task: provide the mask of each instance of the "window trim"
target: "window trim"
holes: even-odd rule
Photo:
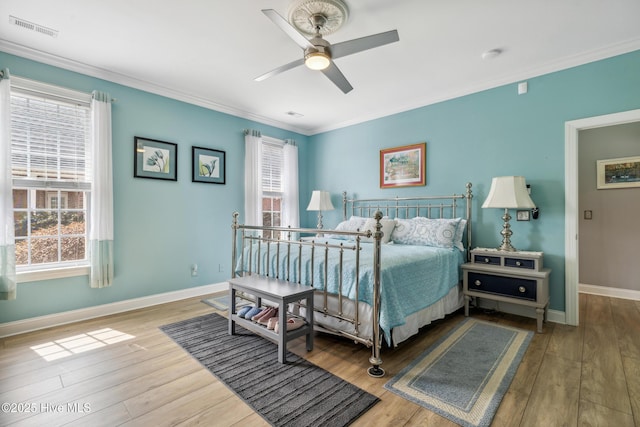
[[[11,76],[11,92],[21,93],[33,96],[44,97],[60,102],[74,104],[90,108],[92,94],[17,76]],[[86,259],[75,263],[51,266],[50,264],[39,266],[16,267],[16,277],[18,283],[38,281],[90,275],[90,256]],[[59,190],[70,190],[83,191],[89,195],[91,189],[91,184],[74,182],[52,182],[38,188],[44,190],[48,188]],[[21,178],[12,178],[12,188],[19,187],[35,187],[32,180]],[[87,222],[90,206],[86,207]]]
[[[70,266],[49,268],[36,270],[18,271],[16,273],[18,283],[30,282],[64,278],[80,276],[86,276],[90,275],[90,265],[82,265],[80,266]]]

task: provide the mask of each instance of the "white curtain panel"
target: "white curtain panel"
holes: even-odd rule
[[[12,300],[16,298],[16,267],[13,204],[11,157],[10,81],[9,76],[9,70],[4,69],[0,82],[0,300]]]
[[[245,135],[245,224],[257,226],[262,225],[262,138],[260,132],[254,131],[247,131]]]
[[[286,143],[283,148],[284,160],[283,185],[284,199],[282,225],[294,228],[299,227],[299,202],[298,157],[298,147],[290,143]]]
[[[89,235],[90,259],[91,266],[90,285],[94,288],[112,286],[114,274],[113,238],[113,190],[112,167],[111,99],[109,94],[95,91],[92,94],[91,108],[92,140],[92,160],[94,177],[91,194],[91,215]]]

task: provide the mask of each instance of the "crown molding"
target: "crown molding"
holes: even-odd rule
[[[238,117],[302,134],[306,134],[306,130],[300,129],[281,122],[221,104],[212,101],[195,95],[183,92],[118,73],[66,58],[58,56],[0,39],[0,50],[4,52],[46,64],[126,86],[187,103]]]

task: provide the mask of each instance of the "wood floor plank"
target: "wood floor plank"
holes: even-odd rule
[[[588,401],[580,400],[580,409],[578,421],[578,426],[604,426],[627,427],[635,427],[633,416],[630,414],[624,413],[605,407],[593,403]]]
[[[593,323],[585,326],[585,331],[580,398],[624,413],[631,414],[631,409],[626,380],[614,327],[611,323],[598,325]]]
[[[249,406],[236,396],[232,395],[227,399],[220,402],[184,421],[176,425],[177,427],[210,426],[226,426],[239,425],[243,427],[251,426],[252,427],[268,427],[269,423],[252,410]]]
[[[542,363],[529,399],[520,427],[557,426],[576,426],[578,413],[578,402],[580,391],[581,368],[580,363],[552,355],[546,354]]]
[[[147,351],[138,351],[130,353],[111,359],[106,359],[101,363],[83,367],[61,375],[65,387],[96,377],[111,373],[114,373],[132,366],[144,363],[162,363],[163,359],[169,350],[175,348],[175,344],[171,342],[167,342],[163,344],[152,348]]]
[[[139,417],[144,414],[159,408],[179,398],[202,388],[214,382],[219,382],[208,371],[201,369],[183,377],[177,378],[160,386],[156,387],[132,397],[124,401],[126,407],[133,418]]]
[[[548,352],[557,356],[566,358],[570,360],[579,362],[582,360],[584,339],[584,328],[577,328],[573,326],[559,324],[555,326],[549,342]]]
[[[611,310],[610,299],[607,297],[596,295],[589,295],[585,308],[584,316],[582,316],[581,323],[585,325],[592,324],[610,324],[612,320],[612,315]]]
[[[228,389],[221,383],[217,381],[183,396],[179,397],[171,402],[132,420],[122,424],[122,426],[142,426],[165,425],[174,425],[185,422],[196,414],[206,411],[212,406],[228,398]]]
[[[79,418],[74,421],[64,424],[65,427],[85,427],[89,426],[94,427],[110,427],[117,426],[132,419],[125,406],[122,402],[118,403],[98,411],[94,411]]]
[[[8,385],[7,382],[0,381],[0,402],[14,401],[19,402],[23,402],[32,401],[43,395],[59,390],[63,388],[62,382],[60,376],[56,375],[41,380],[25,383],[21,386],[15,387],[15,384]]]
[[[623,363],[628,389],[632,410],[636,425],[640,427],[640,359],[625,357],[623,357]]]
[[[624,357],[631,357],[640,359],[640,313],[634,301],[616,298],[610,299],[612,309],[613,319],[621,355]]]
[[[395,394],[385,390],[380,396],[381,400],[368,411],[359,418],[353,425],[357,427],[362,426],[400,426],[407,425],[413,416],[419,411],[420,407],[414,403],[402,398]]]

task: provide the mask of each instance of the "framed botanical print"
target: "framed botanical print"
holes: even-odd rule
[[[192,149],[192,181],[215,184],[225,184],[226,170],[225,151],[214,149],[193,146]]]
[[[177,144],[146,138],[136,136],[134,139],[134,177],[177,181]]]

